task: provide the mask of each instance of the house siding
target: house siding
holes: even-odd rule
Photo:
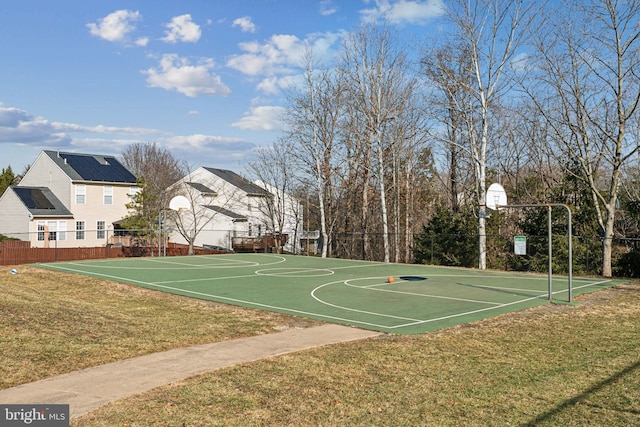
[[[197,215],[211,219],[198,233],[194,242],[194,246],[213,245],[231,248],[231,238],[237,236],[245,236],[263,234],[270,231],[264,225],[268,223],[260,207],[265,204],[265,199],[270,193],[247,181],[240,182],[239,177],[230,171],[222,171],[224,176],[239,184],[242,188],[215,174],[213,169],[201,167],[185,177],[176,185],[180,187],[182,183],[192,182],[200,184],[216,192],[215,197],[209,196],[202,197],[201,193],[191,186],[185,186],[179,190],[191,200],[195,206]],[[185,239],[178,233],[171,233],[171,240],[180,243],[186,243]],[[212,209],[205,209],[204,206],[216,206],[223,209],[216,211]],[[250,195],[247,191],[251,191]]]
[[[126,206],[130,201],[131,188],[136,187],[135,182],[121,182],[85,181],[73,180],[49,155],[55,156],[55,152],[42,152],[20,182],[19,187],[47,187],[73,215],[64,217],[56,217],[36,216],[29,220],[29,211],[12,191],[5,201],[0,198],[0,233],[23,240],[29,240],[34,247],[84,247],[103,246],[108,243],[108,238],[113,235],[113,223],[127,216],[129,212]],[[48,225],[50,221],[56,221],[55,226],[66,230],[64,240],[44,241],[38,239],[38,225],[41,221]],[[85,204],[77,204],[75,196],[78,183],[86,186]],[[80,240],[76,239],[76,221],[84,221],[85,225],[84,239]],[[112,204],[104,204],[104,186],[112,187]],[[105,222],[104,237],[99,237],[96,229],[99,220]],[[128,177],[122,181],[130,181],[130,174],[127,170]],[[70,170],[78,178],[78,174]]]
[[[73,195],[70,192],[71,179],[44,153],[41,153],[20,182],[19,186],[39,186],[48,187],[65,206],[71,206],[71,199]]]
[[[28,240],[29,236],[28,237],[30,219],[28,210],[14,192],[8,188],[0,198],[0,215],[2,215],[2,220],[0,223],[0,233],[8,237],[15,238],[22,240]]]

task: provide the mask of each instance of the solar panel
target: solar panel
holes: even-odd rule
[[[127,169],[113,157],[104,156],[82,155],[67,153],[59,153],[59,156],[81,176],[83,180],[92,181],[117,182],[121,182],[136,183],[136,177]]]
[[[29,209],[50,209],[52,210],[56,208],[52,203],[44,194],[41,190],[36,188],[20,187],[13,187],[15,192],[25,204]]]

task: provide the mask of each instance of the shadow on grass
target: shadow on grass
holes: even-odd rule
[[[587,399],[592,395],[615,383],[625,377],[634,374],[634,371],[640,369],[640,360],[629,366],[606,379],[596,384],[582,393],[567,400],[556,407],[522,426],[529,427],[533,427],[545,422],[552,422],[556,416],[576,405],[583,405],[601,409],[605,409],[618,412],[625,412],[634,415],[640,415],[640,411],[632,408],[615,408],[610,406],[606,406],[591,402]]]

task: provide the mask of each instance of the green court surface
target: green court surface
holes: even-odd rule
[[[415,334],[456,325],[548,303],[548,276],[544,275],[403,264],[394,264],[271,254],[226,254],[220,255],[119,259],[37,264],[41,268],[92,276],[186,296],[343,324],[390,333]],[[573,278],[573,296],[613,286],[624,281],[594,278]],[[553,302],[568,302],[568,278],[555,276],[553,280]],[[388,283],[388,277],[393,277],[393,283]]]

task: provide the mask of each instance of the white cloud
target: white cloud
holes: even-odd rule
[[[70,138],[55,129],[51,122],[41,117],[32,116],[23,110],[12,107],[0,107],[0,143],[36,144],[45,145],[52,145],[61,144],[66,145],[70,142]]]
[[[201,31],[199,26],[193,22],[190,14],[185,14],[179,16],[173,17],[171,23],[165,25],[169,29],[165,32],[166,36],[161,40],[171,43],[175,43],[179,41],[195,43],[201,38]]]
[[[100,125],[92,126],[88,126],[69,123],[57,122],[51,122],[51,126],[55,131],[62,132],[88,133],[101,134],[128,134],[143,135],[156,134],[159,132],[155,129],[131,127],[117,127]]]
[[[146,135],[161,134],[158,130],[142,128],[103,126],[105,125],[88,126],[71,123],[52,122],[44,118],[32,115],[23,110],[17,108],[0,106],[0,144],[15,144],[43,149],[48,147],[65,150],[80,150],[88,152],[114,153],[115,148],[137,142]],[[118,138],[105,138],[104,135],[123,135],[135,135],[135,137],[126,139]],[[101,135],[95,138],[91,135]]]
[[[164,54],[160,60],[159,69],[151,68],[142,72],[147,75],[147,84],[151,87],[158,87],[167,90],[174,90],[187,96],[194,97],[205,94],[225,96],[230,94],[231,90],[223,83],[220,77],[210,72],[214,65],[213,61],[208,59],[203,60],[197,65],[191,65],[187,59],[181,58],[175,54]]]
[[[365,9],[360,11],[365,21],[377,21],[384,18],[393,24],[425,24],[429,19],[443,15],[445,11],[443,0],[372,0],[375,4],[375,8]]]
[[[283,116],[286,110],[282,107],[274,106],[258,106],[251,108],[249,113],[245,114],[241,119],[236,122],[232,123],[232,126],[247,130],[272,131],[282,131],[285,127],[283,120]]]
[[[238,46],[245,53],[233,56],[227,61],[226,65],[247,75],[254,76],[271,76],[281,74],[293,74],[303,65],[304,52],[310,46],[316,59],[323,61],[335,54],[334,49],[345,33],[316,33],[308,36],[306,40],[302,40],[293,35],[274,35],[263,43],[257,41],[242,43]]]
[[[272,76],[264,79],[257,85],[256,89],[265,93],[269,95],[275,95],[279,93],[282,89],[286,89],[294,86],[300,79],[301,81],[301,76],[292,76],[278,77]]]
[[[138,11],[122,10],[118,10],[101,19],[96,23],[88,23],[87,25],[92,35],[96,36],[108,41],[121,41],[126,40],[127,34],[135,30],[136,27],[131,23],[142,18]]]
[[[243,164],[254,155],[255,144],[240,138],[199,134],[180,136],[167,136],[165,132],[154,129],[107,126],[103,125],[89,126],[71,123],[52,122],[42,117],[35,116],[19,108],[4,107],[0,102],[0,152],[13,164],[30,164],[42,149],[51,149],[75,152],[108,154],[119,156],[128,145],[139,143],[146,140],[148,135],[155,135],[152,139],[164,148],[170,149],[177,159],[183,159],[193,164],[228,168],[234,164]]]
[[[216,136],[201,134],[195,134],[191,135],[170,137],[166,141],[169,147],[177,149],[186,150],[217,147],[216,148],[228,150],[229,149],[249,149],[253,148],[253,144],[241,138]]]
[[[253,42],[241,43],[239,48],[247,53],[233,56],[227,62],[228,66],[248,75],[269,75],[287,72],[290,66],[295,64],[299,64],[304,47],[304,43],[298,38],[292,35],[273,35],[269,40],[264,43]]]
[[[246,32],[255,33],[256,29],[256,27],[249,16],[243,16],[245,17],[238,18],[233,21],[232,26],[234,27],[239,26],[243,32]]]
[[[532,59],[530,55],[525,53],[516,54],[512,59],[510,63],[512,69],[517,72],[525,72],[531,69],[535,65],[532,63]]]
[[[333,0],[323,0],[321,1],[320,2],[320,11],[321,15],[326,16],[332,15],[333,14],[337,12],[337,8],[333,5]]]
[[[141,37],[137,39],[136,39],[135,43],[137,46],[144,47],[148,45],[149,39],[148,37]]]
[[[256,145],[240,138],[226,137],[202,134],[193,134],[195,135],[175,136],[161,142],[163,145],[172,152],[175,157],[186,159],[189,164],[193,167],[203,166],[228,168],[232,165],[245,163],[249,159],[253,157],[253,151]]]

